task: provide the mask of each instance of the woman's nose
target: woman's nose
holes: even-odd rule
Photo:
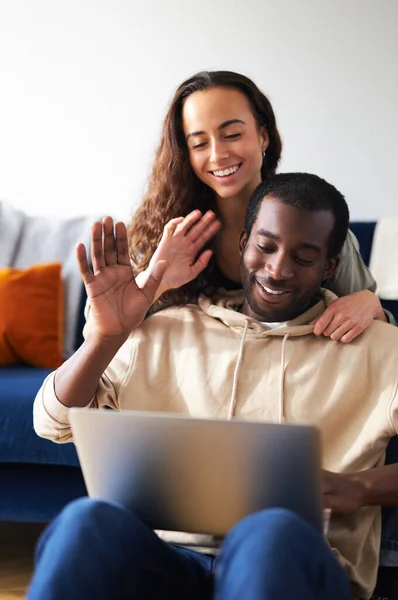
[[[218,165],[223,160],[229,157],[229,153],[228,149],[226,145],[218,141],[211,141],[211,147],[210,160],[213,164]]]

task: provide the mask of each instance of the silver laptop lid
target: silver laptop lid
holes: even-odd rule
[[[158,529],[225,535],[238,521],[249,514],[270,507],[283,507],[293,510],[320,532],[323,527],[322,504],[320,477],[320,441],[317,429],[310,426],[241,421],[210,420],[160,413],[150,413],[88,409],[70,409],[70,422],[89,496],[116,502],[126,506],[151,527]]]

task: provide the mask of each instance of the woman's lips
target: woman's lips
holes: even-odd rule
[[[209,171],[209,173],[217,182],[221,183],[225,183],[233,181],[236,178],[237,172],[238,174],[243,163],[238,163],[228,168],[217,170],[219,169]]]

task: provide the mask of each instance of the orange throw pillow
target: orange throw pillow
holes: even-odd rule
[[[34,266],[26,269],[16,269],[9,267],[0,269],[0,365],[7,365],[24,363],[37,367],[53,369],[58,367],[62,362],[64,302],[63,297],[63,286],[60,263],[53,263]]]

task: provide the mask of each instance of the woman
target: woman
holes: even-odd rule
[[[194,209],[215,211],[223,226],[212,246],[214,254],[207,268],[193,281],[179,288],[178,273],[173,283],[174,289],[161,298],[166,304],[183,304],[190,301],[209,286],[230,289],[239,288],[239,237],[243,227],[245,211],[251,194],[260,182],[275,172],[280,159],[282,146],[272,106],[265,96],[250,79],[234,72],[221,71],[199,73],[181,84],[175,94],[165,119],[161,139],[144,201],[135,214],[129,228],[129,244],[132,259],[139,273],[146,268],[157,247],[165,225],[169,220],[186,215]],[[375,293],[376,283],[360,256],[355,236],[350,232],[343,249],[338,268],[325,286],[340,297],[316,322],[314,332],[317,336],[322,334],[343,342],[349,342],[367,328],[375,318],[394,322],[392,315],[384,312]]]

